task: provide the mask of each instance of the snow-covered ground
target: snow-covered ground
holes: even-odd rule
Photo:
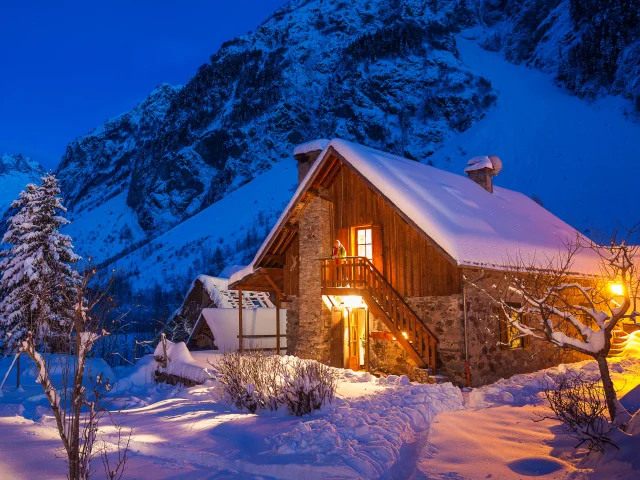
[[[505,479],[526,478],[636,478],[640,469],[628,444],[622,454],[605,462],[572,451],[572,440],[563,435],[558,423],[548,420],[536,424],[533,420],[546,409],[540,388],[548,380],[568,369],[580,369],[597,377],[597,366],[591,361],[514,377],[465,393],[450,384],[430,385],[413,384],[404,377],[375,378],[368,374],[341,370],[339,389],[335,403],[308,417],[291,417],[284,411],[251,414],[234,409],[225,401],[215,380],[188,389],[152,383],[153,357],[147,356],[134,368],[115,370],[121,380],[116,389],[118,411],[113,418],[133,429],[130,460],[125,478],[150,479],[238,478],[242,479],[407,478]],[[16,391],[12,374],[0,403],[0,478],[25,479],[64,479],[66,465],[60,456],[54,423],[30,371],[23,361],[22,390]],[[611,360],[611,369],[623,403],[629,409],[639,408],[640,356]],[[213,352],[197,352],[185,361],[204,368],[220,357]],[[113,441],[113,428],[105,421],[101,432],[107,441]],[[8,359],[0,362],[0,376],[8,368]],[[105,367],[96,361],[93,369]]]

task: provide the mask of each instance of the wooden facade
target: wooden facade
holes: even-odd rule
[[[318,190],[314,193],[331,202],[332,217],[331,232],[332,238],[339,239],[347,248],[349,256],[356,256],[354,234],[356,227],[371,227],[374,235],[374,264],[402,297],[416,297],[457,294],[461,293],[461,280],[458,266],[444,252],[421,232],[399,215],[390,202],[371,188],[359,174],[341,161],[332,162],[331,183]],[[282,269],[282,290],[285,295],[297,296],[299,292],[299,266],[298,262],[300,247],[299,235],[295,231],[295,219],[287,223],[281,239],[274,239],[276,249],[264,258],[263,265]],[[281,264],[274,264],[274,259],[285,259]]]
[[[372,190],[354,170],[342,164],[329,190],[327,198],[333,202],[333,221],[332,230],[347,248],[350,255],[355,256],[353,230],[359,226],[374,226],[374,248],[381,245],[381,266],[376,259],[377,255],[374,250],[374,264],[402,297],[446,295],[461,293],[460,275],[457,266],[442,253],[418,231],[404,220],[382,196]],[[375,234],[377,226],[380,234]]]

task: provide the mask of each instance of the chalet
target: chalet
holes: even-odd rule
[[[553,256],[566,249],[565,241],[576,238],[577,231],[523,194],[492,185],[501,167],[498,157],[478,157],[469,162],[465,177],[339,139],[314,141],[294,149],[299,171],[299,187],[250,265],[231,276],[230,289],[274,292],[278,303],[286,301],[288,354],[317,360],[333,366],[384,373],[402,373],[422,382],[437,373],[460,385],[482,385],[503,377],[580,359],[575,352],[551,349],[544,345],[513,337],[488,297],[468,283],[490,286],[514,257]],[[588,252],[575,256],[574,268],[578,274],[593,274],[598,260]],[[338,260],[329,258],[336,238],[347,248],[347,257]]]

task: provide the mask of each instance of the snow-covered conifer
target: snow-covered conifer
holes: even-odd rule
[[[9,221],[9,228],[1,241],[8,247],[1,252],[0,269],[0,290],[2,294],[0,301],[0,337],[6,353],[17,352],[29,331],[39,344],[46,334],[52,345],[60,345],[70,330],[69,326],[73,319],[77,288],[80,281],[79,275],[72,265],[80,259],[74,252],[70,237],[59,232],[60,227],[69,223],[62,215],[66,210],[62,203],[58,183],[53,173],[43,177],[40,187],[30,183],[11,206],[19,210]]]

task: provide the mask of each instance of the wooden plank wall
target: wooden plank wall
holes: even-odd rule
[[[334,204],[333,212],[334,222],[332,230],[375,224],[381,226],[383,242],[383,273],[395,289],[404,297],[417,296],[448,295],[461,292],[460,279],[457,267],[448,260],[416,230],[399,216],[386,201],[361,180],[359,176],[348,167],[342,166],[329,192]]]
[[[284,278],[284,295],[290,295],[297,296],[299,292],[299,234],[296,234],[293,240],[287,250],[285,255]]]

